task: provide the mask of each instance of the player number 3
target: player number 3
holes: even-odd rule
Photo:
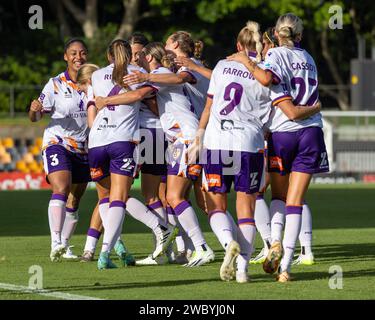
[[[57,154],[52,154],[54,155],[50,155],[51,162],[50,165],[53,166],[57,166],[59,163],[59,161],[57,157]]]

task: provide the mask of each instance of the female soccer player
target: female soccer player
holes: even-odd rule
[[[127,41],[114,40],[108,48],[108,58],[112,63],[108,66],[93,73],[92,78],[93,93],[96,97],[105,97],[112,96],[125,91],[130,91],[127,103],[109,105],[105,108],[101,108],[98,104],[99,98],[96,101],[96,107],[100,110],[96,116],[89,137],[89,159],[92,179],[99,184],[98,193],[100,201],[99,211],[104,225],[104,236],[102,248],[98,263],[98,269],[104,269],[116,267],[109,258],[110,252],[121,233],[123,221],[125,214],[125,202],[129,206],[134,203],[133,198],[127,199],[136,168],[135,155],[136,142],[139,141],[138,132],[139,124],[138,120],[139,114],[139,105],[138,101],[154,90],[151,86],[145,86],[136,90],[137,86],[123,88],[122,76],[136,68],[129,64],[131,60],[131,47]],[[169,228],[154,215],[150,213],[147,218],[154,218],[157,237],[157,247],[154,252],[155,257],[161,254],[174,236],[173,230]],[[110,189],[109,198],[102,196]]]
[[[95,106],[93,91],[91,83],[91,77],[94,72],[100,68],[93,64],[84,64],[79,69],[77,75],[77,83],[80,91],[84,92],[84,104],[87,111],[87,117],[88,127],[91,128],[97,113]],[[102,222],[99,211],[99,207],[100,203],[98,202],[93,212],[87,234],[86,242],[81,260],[83,262],[88,262],[93,260],[96,246],[103,229]],[[135,261],[131,254],[127,250],[120,237],[116,243],[114,248],[116,253],[120,258],[124,266],[130,265],[134,265]],[[101,190],[105,192],[100,198],[104,198],[109,196],[109,190]],[[97,185],[97,189],[101,187]]]
[[[43,141],[43,153],[44,167],[47,177],[52,189],[52,196],[49,203],[48,212],[51,235],[51,249],[50,258],[53,262],[58,261],[67,250],[67,241],[73,232],[78,220],[77,212],[80,199],[90,179],[90,174],[87,153],[87,136],[88,132],[87,121],[87,112],[84,107],[84,94],[78,90],[76,80],[78,69],[87,61],[87,47],[81,39],[71,39],[65,44],[64,53],[64,59],[67,63],[67,70],[48,81],[38,99],[33,101],[30,106],[29,117],[32,122],[39,121],[44,113],[51,113],[51,120],[44,132]],[[71,206],[67,206],[68,195],[71,200]]]
[[[190,33],[183,31],[177,31],[167,38],[165,47],[168,51],[173,52],[177,59],[183,58],[191,60],[194,65],[201,67],[201,69],[191,70],[187,67],[181,66],[176,70],[176,73],[161,74],[157,73],[143,74],[137,73],[127,75],[124,80],[129,85],[143,81],[147,78],[154,83],[174,85],[183,84],[184,92],[191,102],[191,110],[197,115],[199,119],[204,108],[209,81],[205,75],[199,74],[205,69],[199,60],[204,44],[200,41],[194,41]],[[201,177],[194,182],[194,190],[197,203],[203,212],[207,212],[204,195],[201,189]],[[177,247],[183,248],[183,243],[181,238],[185,238],[185,252],[179,252],[180,258],[188,258],[188,252],[192,249],[187,237],[186,239],[182,233],[181,237],[176,238]],[[173,222],[173,210],[169,209],[170,219]],[[188,197],[189,188],[185,197]],[[209,69],[205,70],[209,73]]]
[[[247,68],[253,73],[254,77],[264,85],[270,85],[272,82],[279,85],[271,87],[274,110],[270,127],[271,134],[268,140],[269,154],[269,170],[271,174],[272,203],[271,208],[272,222],[271,226],[272,238],[272,245],[263,266],[266,272],[273,273],[278,270],[277,281],[282,282],[290,281],[290,268],[295,248],[295,244],[301,229],[301,216],[303,208],[303,202],[313,173],[329,172],[329,167],[322,129],[321,113],[317,113],[303,121],[293,121],[278,107],[282,101],[293,100],[295,104],[312,105],[318,100],[318,80],[316,64],[313,59],[305,50],[300,48],[299,44],[302,38],[303,26],[301,19],[291,13],[280,16],[276,24],[275,33],[280,47],[268,50],[265,62],[266,72],[250,61],[245,61]],[[285,213],[285,230],[283,244],[281,246],[281,237],[284,221],[284,211]]]
[[[270,108],[269,97],[269,89],[262,86],[255,80],[242,64],[221,59],[213,70],[209,88],[207,102],[199,124],[199,133],[196,140],[198,144],[205,129],[203,146],[206,150],[206,164],[204,164],[203,185],[208,192],[206,198],[210,221],[213,230],[221,243],[225,244],[226,253],[220,271],[221,280],[228,281],[234,278],[236,258],[237,264],[236,281],[240,283],[248,282],[247,267],[253,248],[253,244],[256,232],[255,228],[254,213],[256,194],[263,184],[264,158],[263,151],[264,147],[263,128],[264,118],[268,118]],[[260,41],[259,26],[254,22],[248,22],[246,26],[241,30],[237,38],[237,49],[244,52],[252,58],[260,62],[262,46]],[[227,193],[230,192],[232,181],[237,195],[236,206],[238,220],[237,243],[234,233],[231,229],[231,223],[226,214],[227,206]]]
[[[149,210],[155,214],[166,223],[167,221],[167,214],[162,202],[159,197],[159,189],[165,190],[165,183],[161,182],[161,177],[166,176],[167,172],[167,168],[165,162],[165,139],[158,115],[152,112],[149,107],[141,102],[139,117],[141,140],[140,145],[143,151],[141,156],[143,159],[141,166],[141,187],[145,202]],[[148,44],[147,38],[142,33],[135,33],[128,39],[132,49],[132,64],[140,67],[139,59],[139,55],[144,46]],[[150,256],[145,259],[136,262],[141,265],[155,264],[158,262]],[[154,98],[146,100],[148,104],[153,103]],[[160,188],[160,184],[164,184],[164,187]]]
[[[191,103],[184,94],[182,86],[176,85],[161,85],[153,83],[153,85],[158,91],[156,95],[161,124],[168,140],[170,144],[168,151],[167,200],[172,209],[179,223],[191,239],[194,245],[196,252],[194,256],[186,266],[198,266],[211,261],[214,259],[214,253],[207,245],[198,223],[194,210],[191,206],[186,197],[186,193],[191,185],[191,180],[198,178],[201,169],[196,166],[188,166],[185,160],[185,155],[190,140],[194,138],[198,123],[197,116],[191,109]],[[162,65],[167,62],[167,53],[162,45],[157,43],[151,43],[146,46],[139,55],[139,60],[143,68],[144,68],[152,74],[174,74]],[[113,104],[115,97],[111,97],[106,101]]]

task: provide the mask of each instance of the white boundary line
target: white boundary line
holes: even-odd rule
[[[4,283],[0,283],[0,289],[8,290],[11,291],[15,291],[23,293],[37,294],[45,296],[50,297],[67,300],[103,300],[103,299],[92,297],[86,296],[67,293],[55,291],[52,291],[44,289],[34,289],[29,287],[10,284]]]

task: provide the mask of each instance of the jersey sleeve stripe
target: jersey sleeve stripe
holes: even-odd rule
[[[272,101],[272,105],[275,106],[281,102],[287,100],[292,100],[292,97],[288,95],[284,95],[282,96],[281,96],[277,98]]]

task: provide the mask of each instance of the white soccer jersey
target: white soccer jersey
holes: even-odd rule
[[[136,102],[131,105],[109,105],[99,111],[95,119],[89,135],[89,148],[92,148],[107,145],[115,142],[126,141],[139,141],[138,131],[139,127],[139,112],[140,102]],[[94,95],[103,97],[112,96],[125,92],[124,88],[119,86],[112,81],[113,63],[108,66],[100,69],[94,72],[92,76],[92,83]],[[129,64],[128,69],[128,73],[130,73],[134,70],[140,69]],[[145,84],[134,85],[136,86],[130,86],[132,91]]]
[[[183,88],[184,86],[184,93],[189,97],[192,107],[198,118],[200,118],[205,106],[207,96],[207,92],[209,84],[209,79],[206,78],[199,73],[191,70],[186,67],[181,67],[176,73],[187,72],[195,79],[195,83],[184,83]],[[203,65],[200,61],[194,58],[190,58],[193,62],[203,67]]]
[[[187,140],[191,140],[195,137],[199,122],[196,114],[193,112],[190,100],[185,96],[182,85],[166,85],[158,83],[151,83],[158,91],[157,96],[156,94],[161,125],[167,137],[171,142],[180,137]],[[168,68],[160,67],[150,72],[154,74],[159,74],[172,73]]]
[[[207,95],[213,99],[209,121],[205,132],[204,143],[205,148],[213,150],[228,150],[252,152],[257,152],[264,149],[264,144],[263,127],[269,115],[271,106],[270,95],[270,90],[256,81],[252,74],[248,71],[244,65],[233,61],[220,60],[213,71]]]
[[[50,145],[59,144],[73,152],[82,153],[87,153],[87,137],[88,133],[87,118],[87,111],[85,101],[85,94],[78,90],[77,84],[71,80],[67,71],[66,71],[50,79],[43,89],[38,99],[42,104],[42,113],[50,113],[52,119],[44,131],[43,140],[43,149]]]
[[[314,61],[310,54],[304,50],[299,48],[278,47],[269,50],[266,56],[265,63],[265,68],[273,73],[278,84],[271,86],[271,97],[274,105],[283,100],[291,97],[295,105],[306,105],[311,106],[315,104],[318,100],[319,95],[318,90],[318,75],[316,66]],[[295,131],[306,127],[317,126],[322,127],[321,113],[318,113],[305,120],[301,120],[291,121],[279,108],[275,107],[271,115],[269,126],[270,131]]]
[[[154,114],[147,106],[147,105],[142,102],[140,103],[139,118],[139,124],[141,128],[161,128],[161,126],[159,117]],[[137,70],[143,73],[147,73],[148,72],[144,69],[140,67],[136,66],[134,66],[135,70]]]

